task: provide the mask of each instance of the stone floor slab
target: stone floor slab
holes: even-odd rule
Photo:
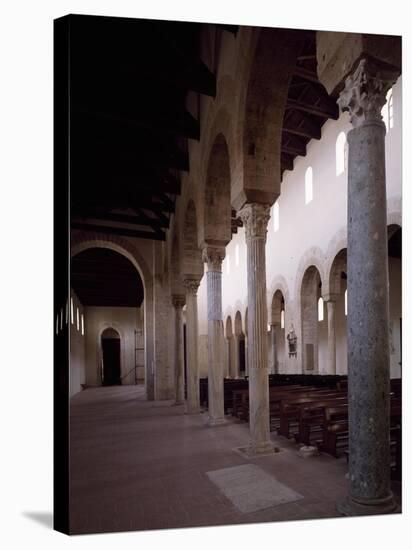
[[[242,513],[248,513],[257,511],[302,499],[303,496],[280,482],[259,467],[253,464],[246,464],[227,468],[219,470],[207,472],[209,478],[236,507]]]

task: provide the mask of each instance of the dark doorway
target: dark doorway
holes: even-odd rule
[[[102,384],[106,386],[111,385],[117,385],[121,384],[120,367],[120,336],[114,329],[106,329],[102,335],[102,351],[103,359],[102,380]]]

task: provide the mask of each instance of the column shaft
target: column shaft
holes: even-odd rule
[[[186,297],[186,349],[187,371],[187,413],[192,414],[200,412],[200,399],[199,378],[198,355],[198,322],[197,299],[197,289],[199,285],[199,281],[185,280],[184,282],[187,290]]]
[[[174,371],[175,393],[175,405],[182,404],[184,401],[184,370],[183,347],[183,319],[182,310],[184,303],[184,296],[182,297],[173,296],[172,298],[175,312],[175,335],[174,358]]]
[[[336,305],[335,301],[329,300],[327,303],[328,325],[328,374],[335,375],[336,373],[336,342],[335,319]]]
[[[204,247],[203,254],[203,258],[207,263],[208,267],[207,276],[207,300],[208,322],[208,396],[209,418],[209,425],[217,425],[225,422],[224,415],[224,363],[222,305],[222,279],[221,264],[225,254],[224,248],[212,247]]]
[[[389,317],[387,233],[386,220],[385,141],[385,129],[380,113],[389,86],[367,61],[361,60],[354,74],[346,80],[346,86],[339,99],[339,103],[343,110],[349,110],[354,128],[348,133],[349,156],[348,161],[348,322],[349,461],[350,486],[348,499],[338,507],[341,512],[348,515],[374,514],[394,511],[395,507],[390,485],[390,431]]]
[[[248,361],[249,383],[249,401],[250,413],[249,418],[251,438],[250,452],[255,453],[269,452],[274,449],[270,440],[269,407],[268,360],[267,339],[266,271],[265,254],[266,229],[269,218],[270,206],[252,203],[244,206],[239,215],[244,223],[246,231],[247,255],[248,303]]]

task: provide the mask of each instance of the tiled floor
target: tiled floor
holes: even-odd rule
[[[70,521],[72,534],[202,526],[331,517],[337,517],[335,503],[345,495],[347,490],[346,461],[325,455],[304,459],[297,456],[298,446],[282,437],[271,436],[281,450],[278,454],[247,460],[232,449],[247,445],[249,439],[248,425],[232,421],[226,425],[213,428],[205,426],[206,415],[187,416],[183,412],[183,406],[173,406],[171,401],[149,402],[144,399],[142,387],[124,386],[88,389],[72,398],[71,405],[71,478]],[[302,499],[243,514],[206,473],[252,463],[287,488],[302,495]]]

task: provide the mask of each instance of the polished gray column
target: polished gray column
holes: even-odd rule
[[[174,371],[175,393],[175,404],[180,406],[184,401],[184,369],[183,346],[183,316],[182,309],[185,303],[185,295],[172,295],[172,301],[175,312],[175,335],[174,358]]]
[[[251,203],[245,205],[238,213],[243,222],[246,234],[247,254],[248,311],[248,353],[250,428],[251,439],[249,452],[256,454],[268,452],[274,449],[270,439],[268,365],[267,326],[266,279],[266,272],[265,249],[267,226],[270,215],[270,205]]]
[[[390,485],[390,400],[388,278],[385,161],[385,126],[381,119],[381,109],[384,105],[387,91],[394,82],[394,76],[374,67],[371,62],[362,59],[353,74],[346,79],[345,88],[341,93],[338,102],[343,111],[349,111],[353,128],[348,134],[349,155],[348,170],[348,250],[347,254],[348,276],[348,383],[349,405],[349,479],[350,485],[348,498],[338,505],[338,510],[344,515],[356,515],[388,513],[396,509]]]
[[[184,280],[184,286],[186,290],[186,355],[187,377],[187,407],[186,412],[189,414],[195,414],[200,412],[200,399],[199,378],[198,355],[198,322],[197,299],[197,291],[200,283],[200,279],[191,278]]]
[[[208,393],[209,425],[213,426],[225,423],[224,412],[224,358],[223,354],[224,350],[223,346],[224,342],[222,312],[222,272],[221,268],[225,253],[225,249],[222,247],[206,246],[202,251],[203,261],[207,263],[207,306],[208,328]]]

